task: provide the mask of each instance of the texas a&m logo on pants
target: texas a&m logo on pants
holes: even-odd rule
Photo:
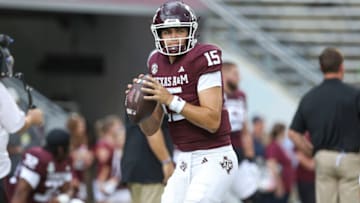
[[[228,174],[230,174],[230,170],[231,171],[233,167],[233,163],[232,160],[228,159],[227,155],[226,157],[225,155],[222,162],[220,162],[221,167],[226,170]]]

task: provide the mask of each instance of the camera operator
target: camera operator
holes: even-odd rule
[[[1,83],[1,79],[5,77],[12,77],[14,60],[8,49],[8,47],[12,41],[11,37],[4,35],[0,35],[0,141],[0,178],[3,178],[9,173],[11,164],[7,150],[7,146],[9,137],[9,134],[20,133],[26,131],[30,126],[35,125],[41,125],[43,122],[43,112],[39,109],[29,109],[26,114],[20,110],[15,101],[10,94],[3,84]]]

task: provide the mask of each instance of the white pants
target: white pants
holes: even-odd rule
[[[207,150],[199,150],[191,152],[182,152],[179,154],[176,168],[169,180],[162,196],[162,203],[221,203],[223,200],[225,195],[231,186],[238,167],[238,163],[236,155],[231,145]]]

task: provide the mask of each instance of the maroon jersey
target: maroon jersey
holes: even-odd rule
[[[85,175],[84,173],[86,169],[86,167],[83,159],[75,159],[76,155],[88,153],[88,146],[84,144],[83,144],[78,147],[74,149],[73,150],[71,154],[71,159],[73,174],[73,178],[75,178],[81,182],[84,182],[85,180]]]
[[[284,188],[287,193],[291,193],[292,186],[295,180],[295,172],[292,166],[292,163],[290,158],[285,151],[276,141],[273,141],[267,146],[266,151],[266,159],[275,159],[277,162],[281,167],[281,175]]]
[[[45,203],[49,202],[52,198],[61,193],[60,189],[65,183],[70,182],[72,178],[71,171],[71,164],[70,160],[61,161],[61,162],[56,161],[51,153],[40,147],[33,147],[24,153],[21,163],[18,166],[15,173],[15,176],[9,179],[9,197],[11,198],[14,191],[19,178],[25,179],[29,183],[33,189],[30,196],[28,203]]]
[[[215,46],[207,44],[197,44],[192,50],[185,54],[177,57],[173,64],[170,63],[168,57],[158,52],[153,53],[150,57],[148,63],[149,70],[152,76],[158,81],[174,95],[178,95],[187,102],[193,105],[200,106],[197,88],[199,79],[203,74],[221,71],[222,64],[221,61],[221,50]],[[194,125],[188,121],[181,115],[174,112],[170,112],[167,108],[167,112],[169,115],[169,130],[174,143],[181,151],[190,151],[202,149],[208,149],[228,145],[230,144],[230,140],[229,136],[230,132],[230,127],[228,114],[225,108],[223,108],[221,116],[221,123],[217,133],[211,133],[206,130]]]
[[[231,139],[232,145],[236,148],[241,148],[242,144],[241,143],[241,136],[243,128],[244,123],[246,120],[246,96],[244,92],[238,89],[235,93],[231,94],[226,94],[225,99],[225,106],[227,109],[229,113],[229,117],[231,128]]]
[[[115,176],[119,177],[120,157],[119,159],[115,152],[114,146],[105,141],[101,140],[96,144],[95,149],[95,153],[97,160],[98,164],[97,167],[97,176],[98,176],[100,171],[105,167],[110,167],[111,170],[109,174],[108,175],[107,179],[111,179],[110,178]],[[109,156],[105,157],[100,158],[98,155],[97,151],[101,149],[102,150],[106,150],[108,155]]]

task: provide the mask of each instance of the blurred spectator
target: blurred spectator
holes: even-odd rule
[[[315,162],[313,158],[307,155],[303,152],[300,150],[296,150],[296,155],[299,162],[299,164],[296,171],[297,185],[298,189],[299,197],[302,203],[315,203],[315,171],[314,173],[315,167]],[[305,135],[306,139],[306,140],[310,141],[310,137],[308,133]]]
[[[55,202],[64,202],[64,198],[68,202],[70,202],[73,193],[71,189],[70,184],[72,178],[71,167],[69,156],[69,134],[63,130],[57,129],[50,131],[46,138],[46,145],[43,147],[34,147],[25,152],[22,162],[18,167],[15,174],[16,175],[9,180],[8,190],[8,194],[11,200],[11,203],[22,203],[27,202],[32,203]]]
[[[265,129],[265,122],[263,118],[259,116],[254,116],[252,120],[252,134],[254,146],[255,156],[257,158],[265,158],[265,142],[266,137],[264,129]]]
[[[113,161],[114,174],[117,174],[118,178],[118,182],[121,182],[121,161],[123,156],[123,152],[126,134],[123,126],[121,132],[119,132],[115,138],[115,148],[114,152]],[[130,203],[131,201],[130,191],[124,186],[119,184],[116,191],[115,192],[110,198],[109,202],[118,203]]]
[[[231,141],[234,149],[237,155],[239,163],[245,158],[249,158],[250,159],[254,158],[254,153],[252,140],[249,134],[247,127],[247,113],[246,94],[238,88],[240,81],[240,75],[236,64],[229,62],[223,62],[222,71],[224,86],[225,98],[224,102],[229,114],[229,118],[231,126]]]
[[[95,156],[97,163],[97,172],[96,179],[94,182],[94,191],[95,199],[97,203],[130,203],[130,195],[127,189],[117,190],[120,185],[121,177],[121,162],[122,156],[123,140],[125,136],[125,129],[121,120],[116,116],[107,116],[102,120],[97,122],[98,131],[100,134],[100,138],[96,144],[95,149]]]
[[[123,182],[128,185],[131,192],[132,203],[160,203],[162,194],[164,189],[164,184],[174,171],[174,167],[172,159],[173,146],[168,131],[167,122],[163,122],[162,128],[153,135],[151,136],[145,136],[137,125],[131,122],[126,115],[126,137],[124,151],[124,155],[121,166],[122,166],[122,170]]]
[[[326,48],[319,57],[320,68],[323,73],[323,82],[312,89],[301,99],[300,103],[291,125],[291,130],[289,135],[297,147],[309,156],[315,155],[316,167],[316,201],[319,203],[360,203],[359,192],[360,150],[360,90],[350,86],[342,82],[345,74],[344,57],[340,51],[334,48]],[[308,131],[311,136],[311,142],[306,142],[303,135]]]
[[[266,158],[271,162],[277,167],[273,168],[275,176],[277,180],[276,184],[276,188],[273,194],[273,203],[287,203],[293,186],[295,173],[292,166],[292,162],[282,145],[285,139],[285,135],[286,129],[285,125],[280,123],[276,123],[273,127],[270,134],[271,136],[271,140],[270,144],[266,148]]]
[[[88,170],[93,161],[93,155],[89,148],[88,140],[88,136],[86,130],[86,123],[84,117],[76,113],[72,113],[69,117],[67,123],[67,128],[70,134],[70,155],[72,160],[73,172],[72,186],[76,189],[76,195],[79,199],[86,200],[87,198],[87,190],[86,186],[88,185],[89,181],[86,180],[86,176],[88,173],[87,168]]]
[[[246,203],[251,201],[257,189],[257,173],[252,171],[257,168],[255,164],[251,163],[254,159],[253,139],[252,139],[247,127],[247,115],[246,94],[240,88],[239,90],[240,76],[237,65],[231,62],[223,62],[222,71],[224,86],[225,97],[224,104],[228,111],[231,128],[231,142],[238,159],[239,167],[233,182],[231,194],[235,195],[238,200],[240,199]]]
[[[11,166],[11,162],[7,150],[7,146],[9,139],[9,135],[17,133],[20,134],[26,131],[30,127],[34,125],[41,125],[43,122],[43,114],[41,110],[37,109],[30,109],[26,112],[21,111],[16,103],[16,98],[13,98],[10,92],[6,89],[1,80],[0,82],[0,148],[0,177],[1,181],[0,188],[0,201],[5,203],[5,195],[3,185],[3,178],[10,173]],[[12,40],[9,36],[5,35],[1,35],[2,39],[2,42],[0,46],[0,80],[11,75],[13,74],[14,58],[9,51],[8,46]]]

